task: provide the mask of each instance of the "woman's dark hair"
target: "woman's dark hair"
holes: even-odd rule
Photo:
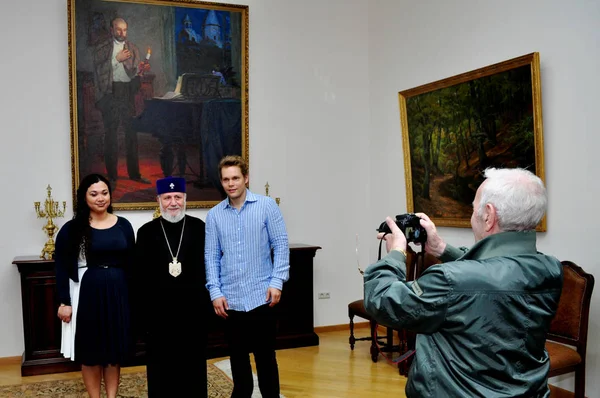
[[[103,176],[99,174],[90,174],[83,178],[77,190],[76,197],[77,202],[74,207],[73,226],[73,233],[71,241],[73,252],[77,257],[83,248],[86,259],[89,249],[91,232],[90,221],[90,209],[87,204],[86,197],[87,191],[91,185],[99,182],[103,182],[107,185],[111,201],[111,203],[108,207],[107,212],[113,213],[112,202],[112,191],[109,181]]]

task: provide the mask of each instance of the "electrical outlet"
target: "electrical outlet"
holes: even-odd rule
[[[321,294],[320,292],[318,298],[321,299],[330,299],[330,293],[328,292],[322,292]]]

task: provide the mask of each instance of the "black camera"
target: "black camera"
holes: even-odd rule
[[[404,234],[408,242],[425,243],[427,239],[427,234],[424,228],[420,224],[420,218],[412,213],[407,213],[409,214],[396,215],[395,223]],[[391,233],[391,231],[386,222],[384,221],[377,230],[378,232]]]

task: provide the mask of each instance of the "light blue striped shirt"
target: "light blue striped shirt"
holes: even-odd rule
[[[289,245],[285,224],[279,208],[272,198],[255,194],[247,189],[245,201],[239,211],[229,204],[229,199],[225,199],[208,212],[206,220],[205,261],[207,282],[206,286],[210,293],[211,301],[224,296],[231,310],[246,312],[265,304],[268,288],[273,287],[282,290],[283,284],[289,277]],[[273,249],[273,261],[271,255],[271,249]]]

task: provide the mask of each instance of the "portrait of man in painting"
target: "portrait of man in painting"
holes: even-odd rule
[[[93,173],[104,174],[112,185],[114,206],[118,209],[150,209],[155,207],[155,181],[166,176],[183,176],[187,182],[188,207],[210,207],[225,197],[219,180],[217,164],[224,155],[240,155],[248,159],[247,100],[247,6],[181,2],[177,0],[158,2],[150,0],[140,2],[91,0],[69,0],[69,35],[71,40],[69,53],[72,115],[73,187],[74,192],[81,176]]]

